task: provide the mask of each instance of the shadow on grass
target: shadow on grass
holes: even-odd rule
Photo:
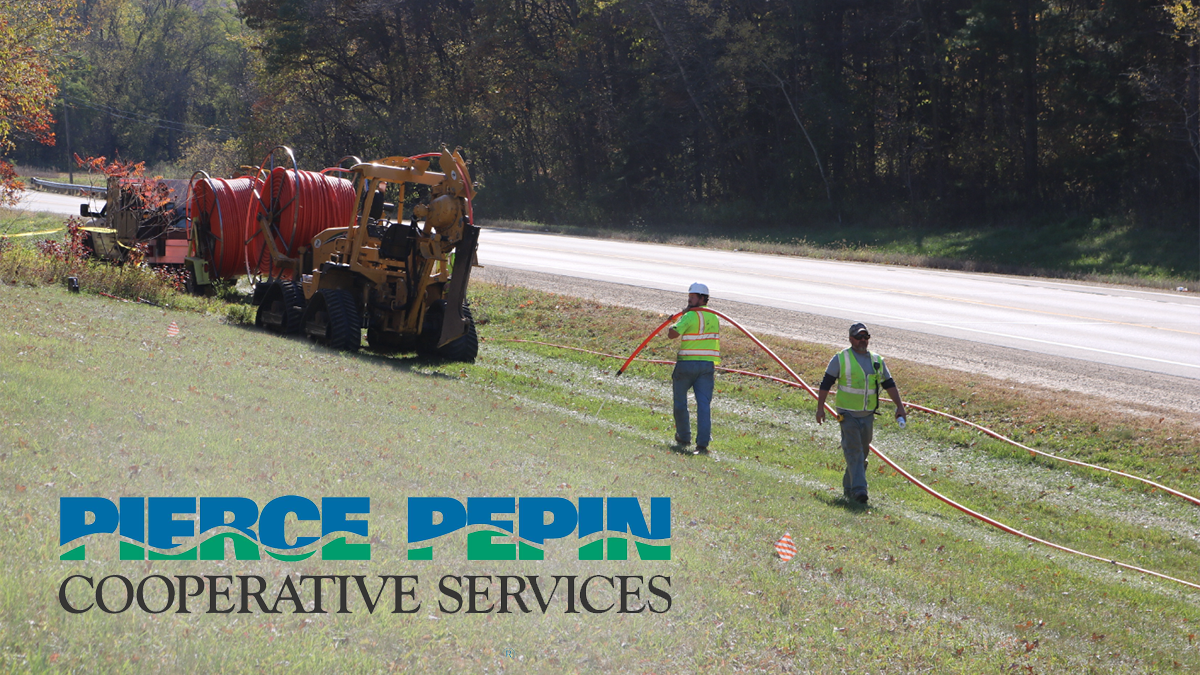
[[[707,456],[707,453],[695,453],[693,447],[689,445],[684,445],[673,441],[666,444],[668,450],[674,453],[686,456],[697,456],[695,457]]]
[[[336,350],[309,340],[306,336],[298,334],[285,334],[275,333],[267,329],[250,324],[228,324],[232,327],[252,332],[265,334],[280,339],[289,340],[307,344],[312,352],[333,355],[342,354],[348,357],[424,377],[449,380],[458,380],[455,376],[437,372],[430,372],[419,368],[454,363],[440,358],[417,355],[408,355],[377,353],[366,349],[355,352]]]
[[[814,493],[814,497],[825,505],[830,507],[839,508],[852,513],[864,513],[871,508],[870,503],[863,504],[833,492],[827,492],[823,493]]]

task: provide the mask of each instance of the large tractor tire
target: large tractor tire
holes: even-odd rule
[[[264,293],[256,315],[256,325],[281,334],[298,334],[304,327],[305,302],[302,288],[299,283],[284,281],[271,283]]]
[[[349,290],[339,289],[328,289],[317,292],[305,313],[304,328],[306,334],[310,339],[334,349],[348,351],[356,351],[360,348],[362,319],[353,294]]]
[[[440,302],[427,309],[425,327],[417,346],[420,354],[457,362],[474,363],[478,353],[478,337],[473,317],[468,305],[464,302],[462,309],[462,315],[466,321],[464,332],[460,337],[440,347],[436,346],[440,334],[445,310],[445,302]]]

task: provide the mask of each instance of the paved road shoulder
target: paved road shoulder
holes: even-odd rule
[[[1076,394],[1101,397],[1117,402],[1124,411],[1152,415],[1166,415],[1200,424],[1200,381],[1067,358],[1047,356],[1024,350],[993,346],[899,329],[875,330],[877,347],[886,356],[933,366],[980,374],[1069,396]],[[682,294],[619,284],[490,266],[474,271],[473,278],[487,282],[517,286],[595,300],[604,303],[666,313],[679,310]],[[751,331],[839,347],[846,345],[846,322],[802,312],[784,310],[712,298],[711,305],[735,318]]]

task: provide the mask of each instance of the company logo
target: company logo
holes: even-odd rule
[[[272,558],[285,561],[306,560],[317,553],[316,543],[331,537],[319,548],[322,560],[371,560],[370,543],[348,543],[346,534],[368,537],[368,520],[350,519],[350,515],[370,514],[370,499],[366,497],[323,497],[319,505],[304,497],[289,495],[272,499],[260,509],[255,501],[242,497],[122,497],[117,502],[103,497],[64,497],[60,499],[60,547],[71,547],[59,556],[61,560],[86,560],[86,544],[76,542],[91,535],[118,534],[120,560],[193,560],[218,561],[226,559],[226,541],[231,542],[235,560],[260,560],[263,551]],[[311,523],[319,523],[320,536],[296,536],[289,540],[288,524],[297,530],[316,532],[318,526]],[[189,547],[190,540],[199,542]],[[177,543],[179,537],[188,541]]]
[[[668,497],[649,498],[649,519],[638,497],[578,498],[577,505],[562,497],[523,497],[519,501],[513,497],[470,497],[465,501],[447,497],[410,497],[408,501],[408,560],[433,560],[434,540],[470,526],[485,526],[467,534],[467,559],[473,561],[544,560],[546,541],[574,536],[578,540],[603,535],[578,547],[578,560],[629,560],[630,542],[634,537],[656,543],[633,540],[636,555],[642,560],[670,560],[671,503]],[[497,538],[516,538],[516,543],[496,542]]]

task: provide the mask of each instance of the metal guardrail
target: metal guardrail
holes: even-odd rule
[[[33,177],[31,180],[33,186],[44,190],[62,192],[69,194],[92,195],[101,197],[106,196],[107,188],[103,187],[49,181]]]

